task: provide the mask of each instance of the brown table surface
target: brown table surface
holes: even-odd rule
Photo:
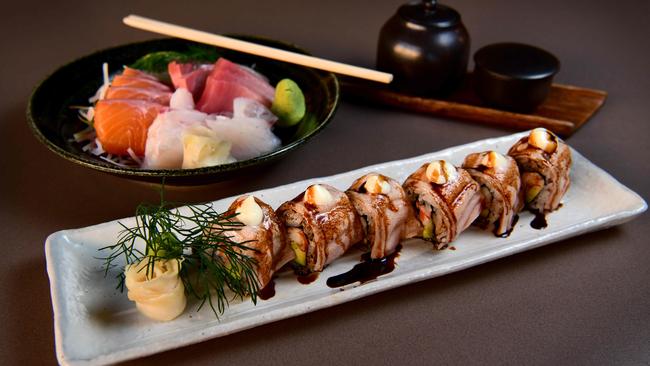
[[[650,363],[650,232],[647,213],[628,224],[571,239],[446,276],[399,288],[349,303],[134,361],[132,364],[226,364],[230,365],[333,364],[646,364]],[[0,88],[1,234],[3,251],[0,278],[0,364],[55,364],[52,312],[43,245],[47,234],[63,229],[81,227],[132,215],[137,202],[157,199],[153,188],[76,166],[52,154],[31,135],[25,119],[25,108],[32,86],[60,65],[94,50],[156,36],[121,25],[121,18],[131,12],[215,32],[248,33],[290,41],[307,48],[316,55],[363,66],[373,66],[378,29],[403,0],[385,1],[174,1],[100,2],[90,1],[48,2],[16,1],[3,5],[0,35],[3,52]],[[649,24],[650,1],[492,1],[448,0],[461,13],[472,38],[472,52],[486,44],[501,41],[520,41],[540,46],[555,53],[563,63],[557,82],[606,90],[610,95],[603,109],[569,141],[571,145],[644,198],[650,197],[650,129]],[[179,201],[207,201],[313,177],[330,175],[381,162],[410,157],[475,140],[508,134],[512,131],[386,110],[375,109],[343,102],[330,126],[311,143],[277,163],[259,170],[257,178],[170,191],[170,198]],[[596,198],[608,199],[605,193]]]

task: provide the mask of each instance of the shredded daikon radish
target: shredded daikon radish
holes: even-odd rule
[[[113,160],[112,154],[111,156],[110,154],[107,156],[99,156],[99,158],[105,161],[120,167],[127,168],[129,168],[129,166],[120,162]]]
[[[74,134],[73,133],[73,138],[72,140],[76,142],[80,142],[93,140],[96,138],[96,134],[94,129],[92,126],[88,126],[87,128]]]
[[[105,151],[99,139],[96,138],[95,141],[96,146],[97,144],[96,152],[97,150],[97,154],[95,155],[103,154]]]
[[[137,165],[142,165],[142,161],[134,152],[131,148],[130,146],[127,150],[127,152],[132,159],[137,163],[139,164]]]
[[[86,122],[90,122],[93,120],[94,116],[94,107],[90,106],[91,107],[84,108],[80,108],[78,112],[81,118]]]
[[[110,80],[108,70],[108,63],[103,63],[102,66],[103,83],[99,88],[93,97],[89,98],[89,103],[94,103],[99,100],[103,100],[105,98],[107,90],[110,85]]]

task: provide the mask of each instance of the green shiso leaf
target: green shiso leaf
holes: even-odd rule
[[[182,52],[174,51],[160,51],[147,54],[143,56],[128,67],[133,68],[153,74],[166,74],[169,62],[176,61],[181,63],[190,62],[198,62],[213,63],[219,58],[219,54],[214,48],[210,48],[194,46],[190,46],[187,51]]]

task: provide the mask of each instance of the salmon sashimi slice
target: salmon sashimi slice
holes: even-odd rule
[[[236,98],[242,97],[254,100],[268,107],[272,104],[270,101],[242,84],[232,82],[217,80],[209,77],[201,98],[197,104],[197,109],[205,113],[233,113],[233,103]]]
[[[159,81],[156,77],[150,74],[140,70],[128,67],[129,66],[124,66],[124,71],[123,69],[122,75],[127,76],[145,78],[150,79],[155,81]]]
[[[99,101],[95,106],[94,127],[99,141],[106,152],[118,155],[129,155],[128,151],[129,147],[136,155],[140,156],[144,155],[148,129],[158,114],[167,108],[160,104],[148,101],[127,99],[111,99]]]
[[[192,94],[195,101],[199,100],[203,91],[207,77],[213,69],[213,64],[206,65],[187,63],[178,63],[174,61],[168,64],[168,72],[173,84],[176,89],[183,88],[187,89]]]
[[[171,89],[167,86],[158,81],[151,79],[143,77],[130,76],[124,75],[116,75],[111,82],[111,86],[125,86],[138,88],[149,89],[171,92]]]
[[[126,86],[110,86],[106,93],[105,99],[130,99],[151,101],[165,106],[169,105],[170,100],[172,93],[155,89],[149,89]]]

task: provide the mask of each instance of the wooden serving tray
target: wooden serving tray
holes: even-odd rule
[[[544,127],[563,137],[568,137],[588,121],[603,104],[607,96],[605,91],[577,87],[559,84],[553,84],[548,97],[536,110],[529,114],[513,112],[498,109],[484,104],[474,92],[472,85],[472,75],[469,74],[461,88],[446,99],[433,99],[413,96],[404,94],[391,90],[386,86],[376,83],[367,82],[345,77],[340,78],[344,98],[370,104],[389,106],[415,112],[509,128],[517,130],[526,130],[538,127]]]

